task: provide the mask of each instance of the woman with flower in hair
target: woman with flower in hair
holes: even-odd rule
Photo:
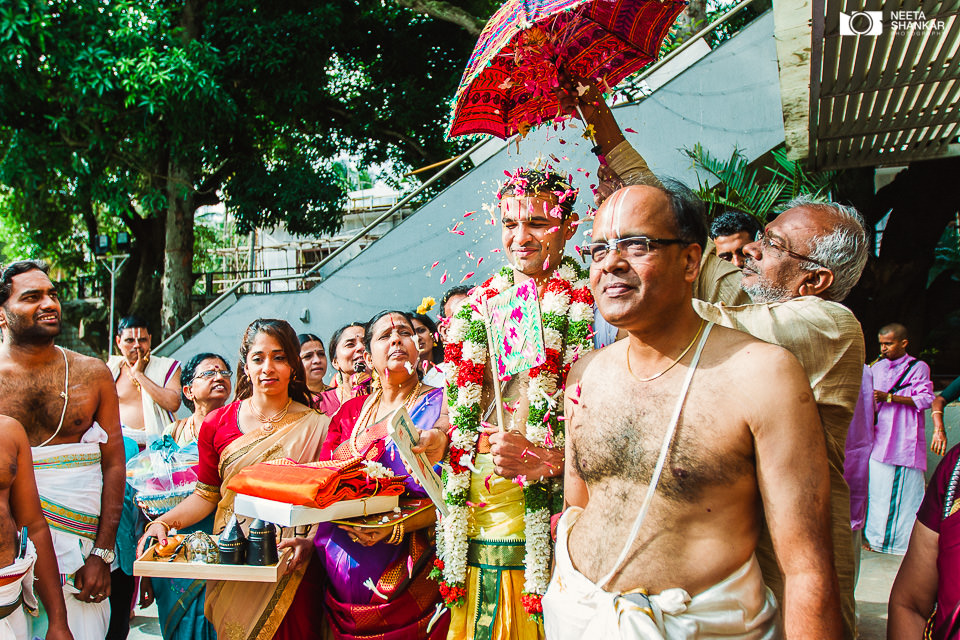
[[[412,477],[407,479],[401,515],[377,526],[351,526],[322,523],[315,539],[316,551],[328,577],[324,606],[336,638],[345,639],[377,637],[385,640],[422,638],[439,639],[446,636],[449,618],[442,607],[438,585],[428,577],[435,557],[433,535],[436,511],[423,488]],[[364,456],[378,472],[390,475],[407,474],[395,444],[387,436],[387,423],[397,409],[405,407],[418,430],[438,436],[426,453],[433,463],[440,460],[446,445],[445,431],[449,425],[442,390],[423,384],[417,375],[418,347],[410,315],[397,311],[383,311],[367,323],[364,358],[376,381],[372,395],[348,400],[334,418],[320,459],[347,460]]]
[[[235,492],[225,489],[231,478],[246,467],[263,461],[287,458],[300,462],[317,461],[330,419],[310,407],[310,397],[296,333],[286,321],[274,319],[258,319],[247,327],[241,342],[235,401],[209,413],[201,425],[198,439],[199,463],[195,468],[198,480],[194,493],[164,515],[147,526],[145,535],[166,544],[171,531],[191,526],[214,513],[213,533],[219,534],[233,515]],[[293,546],[294,550],[287,572],[278,583],[208,581],[205,611],[219,638],[246,640],[292,639],[303,637],[303,629],[315,628],[323,621],[313,602],[321,588],[319,572],[302,545],[296,545],[288,538],[281,541],[280,547]]]
[[[416,335],[420,360],[419,365],[423,382],[432,386],[441,387],[445,384],[445,378],[441,370],[437,365],[443,362],[443,348],[439,341],[439,336],[436,323],[424,312],[418,311],[410,314]]]
[[[485,637],[530,640],[543,638],[541,598],[549,584],[551,552],[550,519],[562,507],[563,449],[563,386],[569,368],[580,355],[592,348],[589,328],[594,314],[586,273],[564,253],[565,244],[573,236],[578,218],[573,209],[577,194],[563,176],[547,171],[520,169],[512,174],[499,192],[502,242],[509,265],[475,289],[451,319],[446,334],[444,370],[447,376],[452,429],[444,494],[450,514],[439,524],[437,570],[445,600],[451,608],[450,639]],[[489,298],[529,280],[535,281],[543,327],[546,363],[498,383],[491,372],[484,307]],[[505,411],[498,411],[494,384],[500,384]]]

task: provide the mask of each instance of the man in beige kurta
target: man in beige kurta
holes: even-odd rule
[[[843,476],[846,433],[852,419],[858,395],[864,357],[864,343],[860,324],[849,310],[841,304],[810,296],[804,296],[782,302],[726,307],[694,300],[694,307],[700,315],[721,325],[739,329],[765,341],[780,345],[793,353],[800,361],[809,379],[825,432],[831,484],[831,513],[835,563],[839,580],[846,638],[856,638],[854,561],[856,550],[850,524],[849,489]],[[758,547],[758,556],[766,583],[782,602],[783,588],[782,577],[774,555],[769,536],[765,531]]]

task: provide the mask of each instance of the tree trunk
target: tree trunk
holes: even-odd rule
[[[475,37],[479,35],[486,23],[486,19],[476,17],[460,7],[443,0],[395,0],[396,4],[411,9],[416,12],[457,25],[462,28],[471,36]]]
[[[194,239],[194,192],[189,173],[171,161],[169,168],[166,188],[168,204],[165,226],[164,270],[161,282],[162,300],[161,333],[160,340],[168,336],[190,319],[192,314],[191,295],[193,280],[192,263]]]
[[[119,296],[120,285],[118,281],[118,298],[125,301],[126,306],[121,305],[118,300],[118,311],[126,308],[126,313],[142,316],[156,332],[160,325],[161,303],[161,294],[160,285],[162,273],[164,240],[164,217],[162,213],[138,220],[136,224],[127,224],[135,239],[130,258],[122,273],[122,277],[128,281],[125,299]]]

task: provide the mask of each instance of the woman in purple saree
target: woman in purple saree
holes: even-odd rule
[[[445,639],[450,617],[442,605],[437,583],[428,578],[435,557],[434,528],[436,514],[424,490],[410,476],[401,503],[409,505],[410,516],[380,527],[360,527],[322,523],[315,539],[315,549],[328,577],[325,606],[334,637],[343,639],[368,638],[391,640],[422,638]],[[368,323],[366,360],[379,375],[382,388],[367,397],[355,398],[345,403],[332,421],[320,459],[346,460],[361,456],[378,463],[398,476],[407,474],[395,444],[387,436],[387,420],[399,406],[405,406],[419,430],[446,429],[449,423],[442,390],[423,385],[417,377],[417,345],[412,324],[406,313],[381,313]],[[431,460],[439,459],[442,452],[427,452]]]

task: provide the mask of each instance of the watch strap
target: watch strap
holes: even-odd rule
[[[112,563],[116,556],[114,551],[110,549],[96,548],[96,547],[91,550],[91,555],[94,555],[98,557],[108,564]]]

